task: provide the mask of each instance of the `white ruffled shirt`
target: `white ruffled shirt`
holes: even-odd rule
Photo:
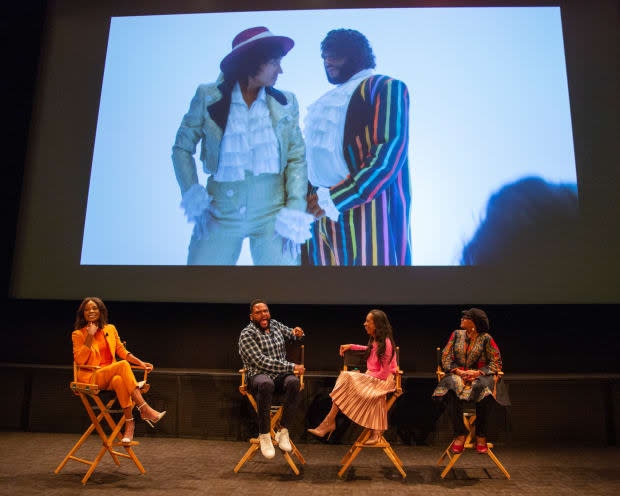
[[[304,124],[304,135],[306,146],[306,155],[308,166],[308,176],[311,184],[319,187],[317,192],[319,205],[332,220],[337,220],[339,213],[333,202],[329,193],[329,188],[337,184],[350,175],[343,153],[343,142],[347,111],[352,95],[363,79],[370,77],[375,72],[371,69],[365,69],[355,74],[347,81],[329,91],[308,107],[308,111]]]
[[[215,182],[245,181],[245,172],[248,171],[255,175],[266,173],[280,174],[280,164],[278,143],[267,104],[265,88],[261,88],[256,99],[249,108],[243,98],[239,84],[235,83],[231,96],[231,104],[226,127],[220,146],[218,169],[214,177]],[[310,227],[314,219],[313,215],[283,207],[276,216],[275,230],[279,235],[295,244],[303,243],[311,237]],[[211,199],[203,186],[194,183],[183,195],[181,205],[185,212],[189,222],[205,224],[204,213],[208,210]],[[193,233],[199,239],[206,234],[206,224]]]
[[[265,87],[261,88],[256,99],[249,108],[243,98],[238,81],[234,86],[231,96],[231,103],[226,127],[221,142],[218,169],[213,179],[220,182],[244,180],[246,170],[256,175],[264,173],[271,173],[276,174],[280,172],[280,164],[277,139],[273,126],[266,100]]]

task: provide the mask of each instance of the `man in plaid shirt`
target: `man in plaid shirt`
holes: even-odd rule
[[[282,418],[280,422],[281,428],[276,434],[276,440],[280,449],[289,453],[292,449],[289,438],[288,426],[292,415],[300,399],[300,381],[294,374],[301,374],[305,371],[303,365],[295,364],[286,360],[285,340],[301,340],[305,334],[299,326],[292,329],[271,318],[267,304],[263,300],[255,299],[250,303],[250,324],[242,330],[239,340],[239,352],[247,372],[249,386],[257,401],[260,446],[262,455],[271,459],[275,454],[270,434],[270,411],[273,394],[277,390],[285,395]]]

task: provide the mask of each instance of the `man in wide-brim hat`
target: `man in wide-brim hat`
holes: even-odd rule
[[[220,66],[222,72],[215,83],[200,85],[178,130],[173,148],[172,158],[176,176],[182,195],[181,205],[189,221],[195,224],[188,251],[188,265],[235,265],[240,255],[243,240],[248,237],[254,265],[299,265],[299,245],[310,237],[309,228],[312,217],[306,213],[307,171],[304,142],[299,128],[298,105],[294,94],[274,89],[278,75],[282,73],[281,60],[294,46],[293,39],[274,35],[265,26],[243,30],[233,39],[231,51],[222,60]],[[209,175],[206,187],[199,185],[194,155],[199,140],[201,144],[200,158],[205,172]]]

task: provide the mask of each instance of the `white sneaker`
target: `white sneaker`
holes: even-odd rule
[[[292,447],[290,443],[289,432],[287,428],[282,428],[275,434],[275,439],[280,449],[286,452],[292,452]]]
[[[269,433],[264,434],[259,434],[259,438],[261,451],[262,455],[269,460],[275,456],[275,450],[271,440],[271,437]]]

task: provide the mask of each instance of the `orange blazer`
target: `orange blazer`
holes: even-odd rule
[[[79,365],[87,365],[98,366],[101,362],[101,354],[98,346],[94,340],[89,348],[85,344],[88,333],[85,326],[84,328],[73,331],[72,336],[74,362]],[[117,353],[121,359],[126,359],[128,352],[120,340],[118,333],[114,325],[108,324],[103,329],[104,335],[109,347],[113,362],[115,362]],[[78,369],[77,381],[87,383],[91,382],[93,371],[86,369]]]

